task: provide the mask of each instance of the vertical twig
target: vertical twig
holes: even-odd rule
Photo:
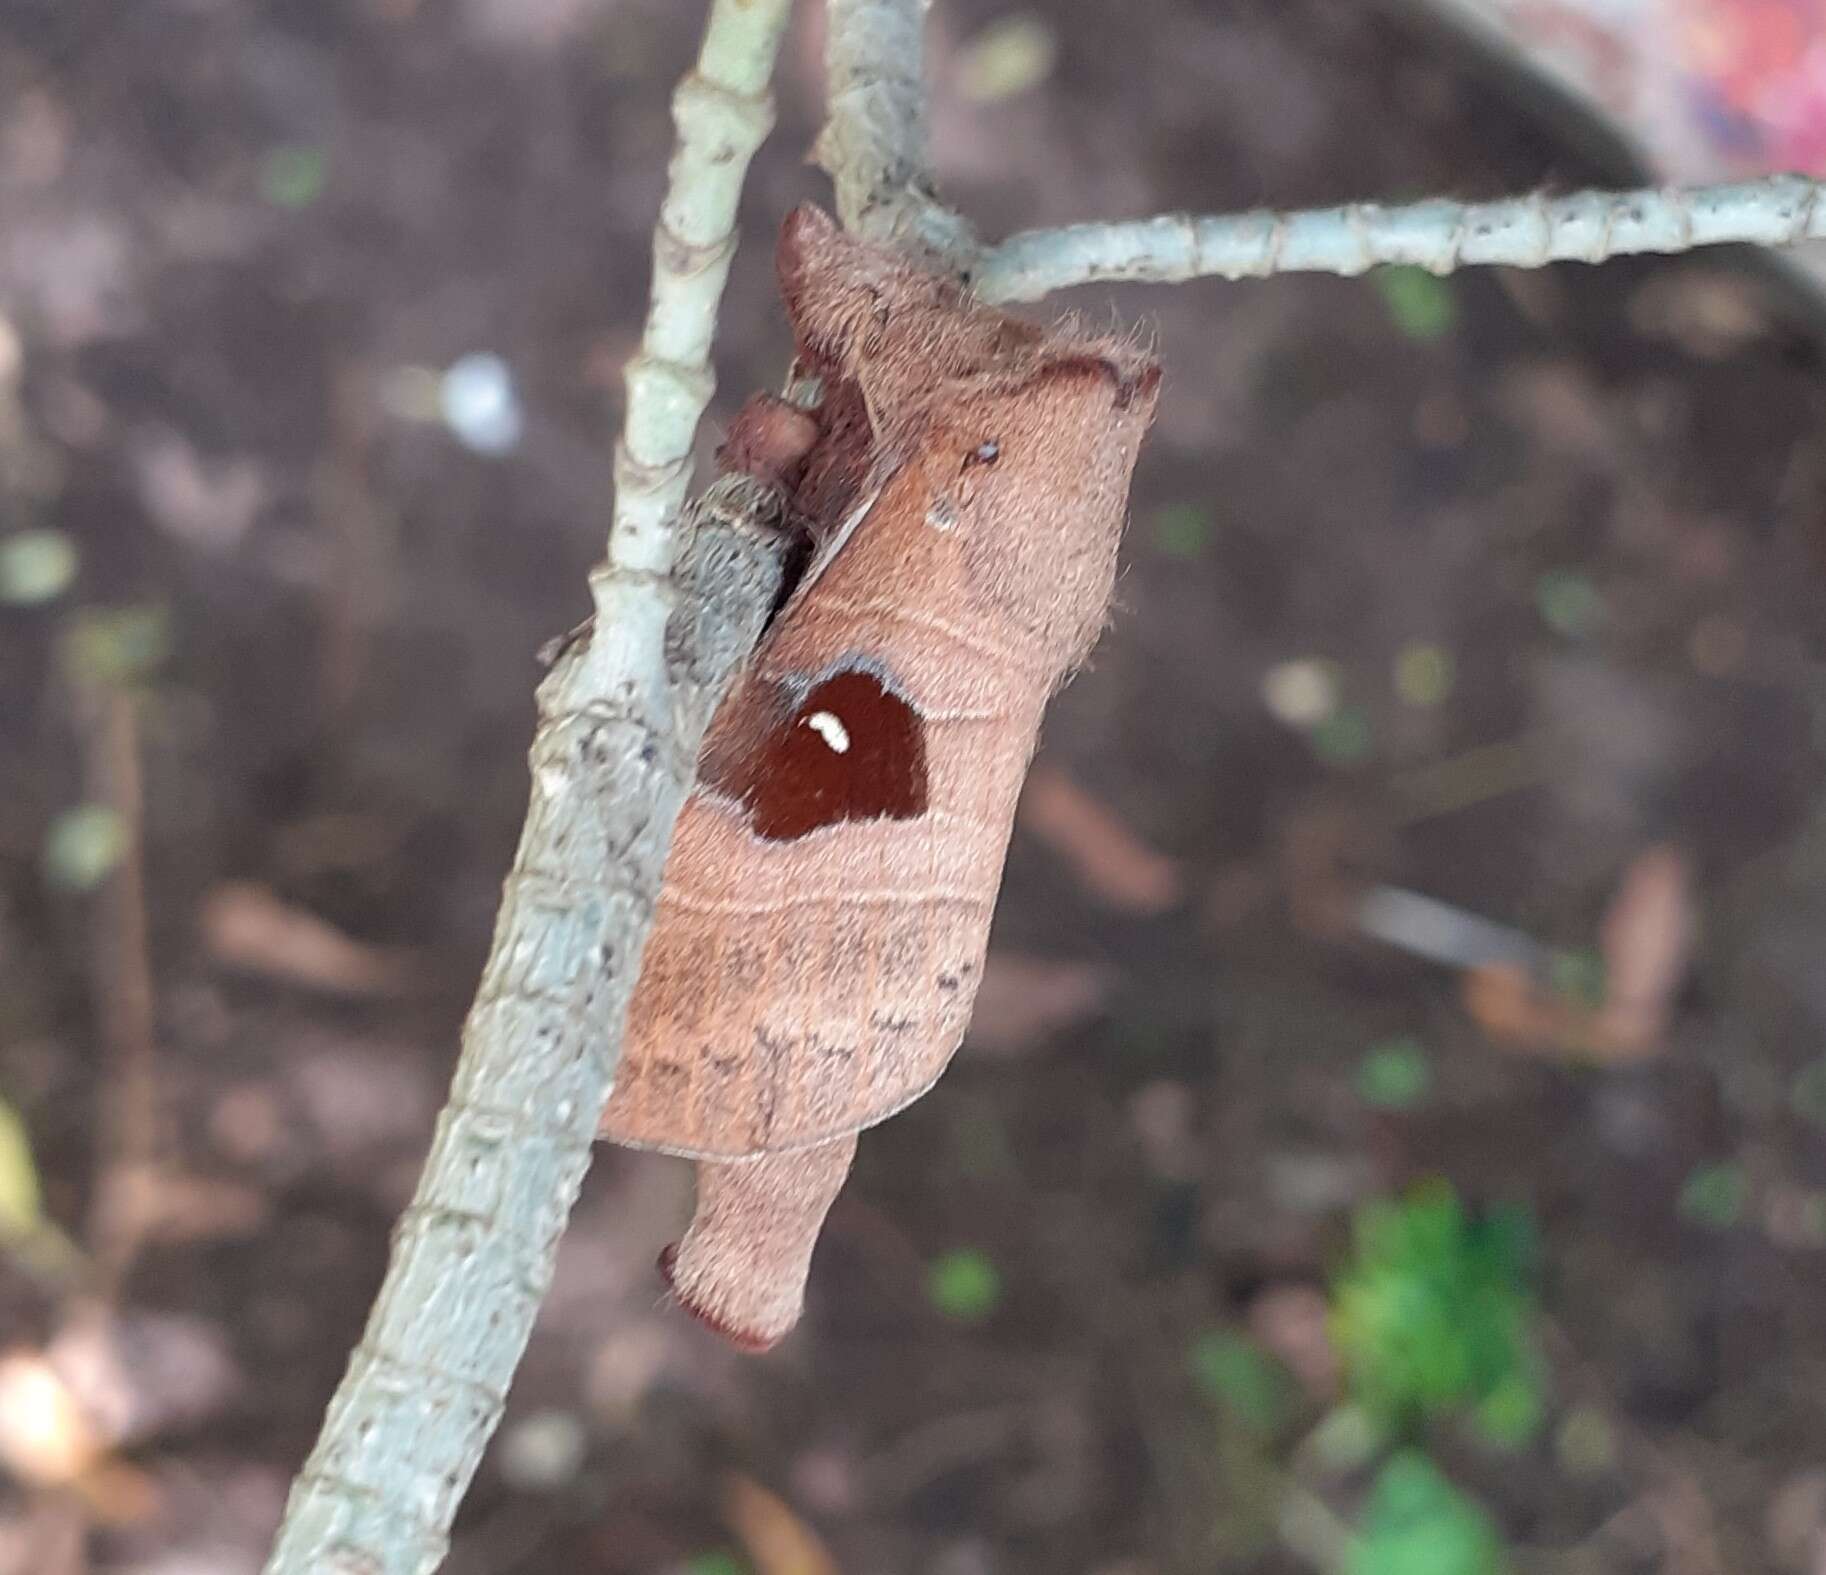
[[[828,120],[815,148],[819,163],[833,178],[839,215],[845,227],[867,237],[924,251],[950,266],[966,267],[977,250],[970,229],[960,216],[937,200],[928,161],[922,24],[930,0],[827,0],[827,46]]]
[[[712,390],[707,351],[734,247],[735,206],[750,158],[772,123],[768,84],[791,0],[714,0],[699,61],[673,100],[680,135],[655,245],[653,296],[640,351],[628,370],[628,420],[617,450],[617,499],[607,561],[591,573],[595,629],[570,647],[538,693],[541,723],[531,754],[532,798],[451,1091],[413,1200],[396,1228],[386,1277],[314,1450],[294,1486],[266,1575],[427,1575],[442,1562],[451,1522],[495,1427],[546,1287],[618,1061],[623,1018],[646,940],[671,831],[712,704],[757,635],[779,578],[778,540],[754,534],[752,514],[766,504],[741,477],[716,484],[699,510],[700,551],[681,565],[681,513],[695,427]]]
[[[676,90],[672,107],[678,135],[654,240],[651,299],[640,348],[624,370],[628,409],[615,456],[616,497],[608,566],[663,575],[676,553],[675,523],[689,487],[691,451],[698,423],[715,390],[709,359],[717,312],[737,245],[736,212],[749,161],[774,124],[770,79],[792,0],[715,0],[698,61]]]

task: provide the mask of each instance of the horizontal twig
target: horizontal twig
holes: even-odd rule
[[[1462,267],[1493,264],[1535,269],[1557,261],[1600,262],[1623,255],[1682,252],[1692,248],[1731,243],[1783,246],[1826,237],[1826,185],[1798,176],[1786,175],[1740,184],[1614,192],[1589,191],[1556,198],[1541,194],[1484,203],[1429,200],[1396,207],[1365,203],[1289,213],[1266,211],[1211,217],[1183,215],[1024,232],[1010,238],[984,256],[973,281],[980,295],[994,301],[1033,301],[1061,289],[1096,282],[1175,282],[1211,276],[1234,280],[1294,272],[1320,272],[1351,276],[1383,264],[1411,264],[1442,275]]]

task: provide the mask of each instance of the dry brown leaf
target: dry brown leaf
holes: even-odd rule
[[[731,1473],[725,1482],[724,1515],[733,1533],[741,1541],[758,1575],[838,1575],[838,1567],[819,1535],[781,1498],[742,1473]]]
[[[1606,998],[1599,1014],[1599,1033],[1611,1055],[1640,1056],[1655,1049],[1666,1030],[1673,1000],[1686,974],[1696,934],[1690,862],[1678,848],[1664,844],[1647,849],[1630,864],[1603,921],[1599,938],[1606,969]]]
[[[1091,964],[993,951],[987,956],[968,1035],[972,1049],[1005,1055],[1018,1054],[1096,1014],[1107,995],[1112,981],[1107,970]]]
[[[1468,970],[1462,979],[1462,997],[1469,1012],[1487,1034],[1509,1047],[1532,1051],[1564,1052],[1587,1047],[1595,1032],[1596,1015],[1539,986],[1525,969],[1512,964],[1492,964]]]
[[[264,887],[248,883],[224,883],[211,892],[202,905],[200,924],[206,949],[215,963],[292,984],[342,995],[367,998],[396,996],[410,991],[417,981],[418,968],[414,954],[397,948],[380,947],[356,941],[322,919],[286,903]]]
[[[1621,1064],[1657,1054],[1662,1048],[1672,1004],[1690,962],[1695,933],[1690,864],[1680,851],[1665,844],[1645,850],[1630,865],[1603,921],[1600,940],[1605,965],[1606,997],[1595,1011],[1555,993],[1517,966],[1492,965],[1467,971],[1461,986],[1466,1007],[1489,1035],[1515,1048]]]
[[[1019,824],[1044,841],[1070,865],[1081,882],[1110,906],[1132,913],[1155,914],[1171,908],[1180,898],[1182,883],[1177,863],[1148,846],[1105,805],[1056,767],[1040,766],[1031,773],[1020,803]]]

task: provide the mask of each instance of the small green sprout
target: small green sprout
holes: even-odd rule
[[[930,1302],[945,1316],[959,1323],[980,1323],[992,1315],[1002,1299],[1001,1274],[987,1254],[977,1248],[951,1250],[935,1259],[928,1269],[927,1292]]]
[[[1495,1525],[1479,1504],[1454,1486],[1423,1453],[1403,1450],[1382,1467],[1370,1491],[1359,1534],[1351,1543],[1344,1564],[1346,1575],[1499,1575],[1505,1567],[1503,1544]]]
[[[1422,268],[1409,265],[1394,265],[1377,268],[1370,276],[1397,328],[1408,338],[1422,342],[1433,342],[1443,338],[1452,331],[1458,319],[1458,304],[1453,285]]]
[[[1524,1211],[1503,1208],[1472,1218],[1449,1185],[1439,1181],[1418,1187],[1400,1201],[1376,1201],[1361,1207],[1354,1222],[1354,1255],[1333,1288],[1332,1335],[1345,1366],[1348,1392],[1357,1403],[1394,1432],[1447,1413],[1470,1412],[1491,1441],[1514,1442],[1538,1425],[1541,1407],[1538,1369],[1530,1338],[1535,1308],[1529,1284],[1534,1253],[1533,1226]]]
[[[1432,1080],[1431,1064],[1426,1051],[1418,1040],[1409,1035],[1383,1041],[1371,1047],[1359,1065],[1356,1080],[1357,1093],[1367,1104],[1384,1109],[1408,1109],[1422,1102],[1430,1091]]]

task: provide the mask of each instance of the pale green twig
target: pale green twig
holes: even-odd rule
[[[777,497],[740,475],[720,479],[693,508],[693,542],[671,577],[644,581],[645,604],[627,596],[625,623],[604,623],[571,642],[539,691],[540,726],[531,752],[532,800],[478,992],[463,1031],[463,1052],[414,1197],[396,1227],[387,1274],[313,1452],[295,1483],[266,1575],[429,1575],[443,1559],[450,1525],[495,1426],[545,1292],[619,1058],[623,1020],[652,918],[673,822],[688,790],[701,734],[729,676],[750,651],[779,583],[784,534]],[[635,666],[647,636],[666,640],[657,681]]]
[[[645,945],[674,819],[688,789],[700,735],[726,677],[752,646],[779,579],[779,539],[753,532],[754,482],[725,477],[696,509],[698,542],[682,564],[680,518],[695,427],[712,389],[706,360],[717,306],[732,255],[735,206],[748,161],[772,120],[766,88],[791,0],[713,0],[704,49],[674,101],[680,140],[656,242],[653,298],[640,353],[628,371],[629,417],[617,454],[618,491],[608,561],[591,574],[595,627],[568,647],[539,692],[541,723],[531,752],[532,798],[450,1095],[413,1200],[396,1229],[386,1277],[313,1452],[294,1486],[266,1575],[427,1575],[442,1562],[451,1522],[495,1427],[546,1287],[618,1062],[623,1018]]]
[[[640,348],[625,370],[628,410],[616,453],[616,498],[610,562],[619,567],[664,573],[676,548],[671,527],[688,490],[694,433],[715,389],[709,359],[716,316],[736,246],[736,211],[748,164],[773,124],[773,105],[768,86],[792,0],[715,0],[696,67],[680,84],[672,100],[677,138],[660,218],[655,228],[651,301]]]
[[[923,21],[929,0],[826,0],[827,122],[815,148],[819,164],[832,176],[839,216],[846,228],[868,237],[924,251],[939,262],[966,267],[976,250],[965,220],[937,200],[927,159],[926,94],[923,72]]]
[[[1260,212],[1214,217],[1174,215],[1123,223],[1093,224],[1016,234],[986,254],[972,277],[979,294],[994,301],[1035,301],[1054,291],[1093,282],[1176,282],[1212,275],[1231,280],[1300,271],[1354,275],[1380,264],[1410,264],[1442,275],[1464,266],[1494,264],[1533,269],[1557,261],[1599,262],[1621,255],[1682,252],[1695,247],[1744,242],[1777,247],[1826,236],[1826,186],[1799,176],[1787,175],[1741,184],[1610,193],[1590,191],[1557,198],[1538,195],[1474,205],[1436,199],[1393,208],[1370,203],[1291,213]]]

